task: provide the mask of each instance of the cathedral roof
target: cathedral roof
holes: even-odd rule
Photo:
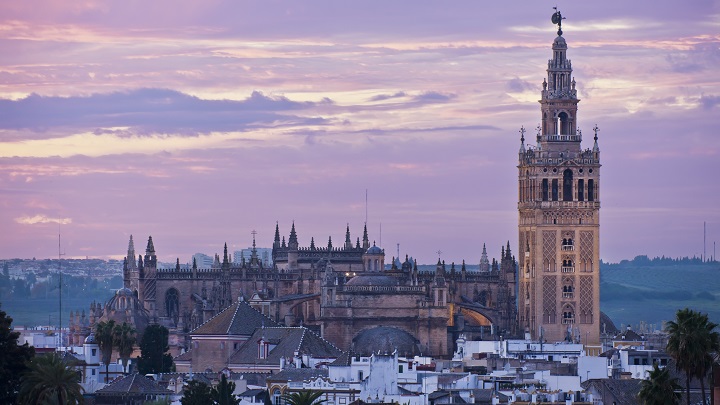
[[[278,324],[255,309],[250,306],[246,301],[237,301],[197,328],[189,333],[192,335],[244,335],[248,336],[252,335],[256,328],[272,326],[278,326]]]
[[[341,355],[342,351],[327,341],[305,327],[267,327],[257,329],[253,335],[230,357],[229,364],[241,365],[246,364],[261,364],[276,365],[280,364],[280,358],[293,358],[297,353],[317,358],[328,358],[335,359]],[[270,345],[266,358],[258,358],[258,343],[261,339]]]
[[[172,392],[162,387],[152,380],[139,374],[133,374],[121,378],[112,382],[104,387],[96,391],[96,395],[101,395],[138,394],[171,394]]]
[[[354,337],[352,341],[352,350],[357,353],[363,356],[367,356],[378,353],[383,354],[391,354],[396,350],[400,356],[411,356],[420,355],[420,351],[418,345],[419,341],[409,333],[403,330],[393,327],[380,326],[364,330]]]
[[[395,277],[379,273],[371,273],[359,273],[351,279],[344,284],[350,286],[394,286],[399,284],[397,278]]]

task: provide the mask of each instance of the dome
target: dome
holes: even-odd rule
[[[92,333],[86,337],[84,341],[85,344],[97,344],[96,338],[94,334],[95,333]]]
[[[129,297],[130,296],[134,296],[134,293],[128,288],[124,287],[117,290],[115,294],[117,296],[125,296]]]
[[[373,246],[369,248],[366,252],[366,254],[371,255],[383,255],[384,253],[382,249],[373,244]]]
[[[380,326],[369,329],[363,330],[354,337],[352,341],[352,351],[363,356],[368,356],[372,354],[391,354],[397,350],[398,355],[409,357],[421,354],[418,346],[419,341],[409,333],[403,330],[393,327]]]
[[[554,41],[553,44],[553,48],[557,48],[558,47],[563,48],[567,48],[566,40],[561,36],[557,36]]]
[[[150,317],[148,312],[133,291],[128,288],[120,288],[115,294],[105,305],[103,310],[102,321],[114,320],[118,324],[126,322],[134,326],[140,337],[149,323]]]
[[[397,278],[392,276],[380,274],[381,273],[360,273],[355,276],[345,283],[345,285],[350,286],[394,286],[399,284]]]

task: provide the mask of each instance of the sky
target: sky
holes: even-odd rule
[[[703,222],[707,223],[707,255],[720,238],[720,2],[651,0],[590,2],[369,0],[245,1],[30,0],[0,2],[0,258],[57,258],[59,232],[65,257],[121,258],[132,233],[139,254],[152,234],[159,260],[188,262],[193,253],[221,254],[225,242],[231,251],[251,246],[253,229],[259,246],[271,246],[276,222],[285,237],[295,222],[300,245],[343,243],[347,225],[355,242],[367,220],[370,239],[386,249],[386,256],[410,255],[423,264],[437,261],[479,263],[483,243],[494,258],[505,243],[517,246],[517,166],[520,127],[535,128],[541,119],[538,101],[556,29],[549,19],[556,4],[566,18],[563,27],[580,99],[578,124],[585,134],[584,147],[591,147],[591,127],[598,124],[601,155],[601,259],[613,262],[641,255],[690,256],[703,254]]]

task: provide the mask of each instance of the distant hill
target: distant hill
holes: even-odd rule
[[[631,324],[636,325],[643,321],[658,328],[662,328],[662,322],[674,319],[677,310],[687,307],[708,314],[711,320],[720,324],[720,262],[715,261],[703,263],[699,258],[682,258],[678,259],[660,258],[650,259],[646,256],[639,256],[632,260],[625,260],[618,263],[601,263],[601,308],[614,322],[618,326]]]

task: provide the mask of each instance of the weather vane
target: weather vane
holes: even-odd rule
[[[526,131],[524,127],[525,126],[521,126],[521,129],[519,131],[521,134],[521,142],[525,143],[524,142],[525,138],[524,139],[524,135]]]
[[[562,22],[565,18],[566,17],[562,17],[561,12],[557,10],[557,7],[552,7],[555,11],[551,18],[552,23],[558,25],[558,31],[557,33],[560,37],[562,34],[562,27],[561,29]]]

